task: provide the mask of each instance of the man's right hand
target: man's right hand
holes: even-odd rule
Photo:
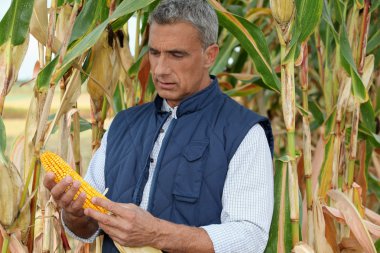
[[[78,217],[84,216],[83,209],[82,207],[84,203],[86,198],[86,194],[84,192],[80,193],[76,200],[73,199],[75,195],[78,191],[80,187],[80,181],[74,181],[74,183],[72,178],[68,176],[66,177],[58,183],[54,182],[55,174],[51,172],[47,172],[44,178],[44,184],[46,188],[50,190],[52,196],[59,208],[64,209],[66,213]]]
[[[62,216],[63,214],[63,220],[66,226],[75,234],[83,238],[87,238],[94,234],[98,228],[97,222],[84,214],[83,205],[86,199],[86,194],[83,192],[79,194],[78,198],[74,201],[74,196],[78,191],[80,187],[80,181],[74,181],[70,176],[66,177],[58,183],[54,182],[55,174],[51,172],[47,172],[44,178],[44,186],[49,189],[54,200],[59,208],[63,209]]]

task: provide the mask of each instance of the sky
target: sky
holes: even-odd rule
[[[28,50],[26,54],[23,62],[20,69],[18,77],[18,80],[23,81],[29,80],[32,78],[33,70],[35,64],[38,58],[38,43],[34,38],[34,37],[30,35],[30,40]],[[128,24],[129,29],[130,33],[130,44],[132,52],[134,52],[133,47],[134,49],[134,38],[136,22],[135,23],[135,18],[131,18]],[[9,8],[12,0],[0,0],[1,1],[0,8],[0,19],[1,21],[3,17]],[[49,4],[50,0],[48,0]]]

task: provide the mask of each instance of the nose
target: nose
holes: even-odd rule
[[[157,76],[161,76],[170,74],[170,68],[166,58],[163,53],[158,58],[156,62],[156,66],[154,68],[154,74]]]

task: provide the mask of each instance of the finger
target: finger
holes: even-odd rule
[[[67,208],[71,205],[75,195],[78,191],[80,187],[80,182],[78,181],[74,181],[72,185],[70,187],[65,194],[63,194],[59,202],[62,208]]]
[[[125,209],[117,203],[110,200],[96,197],[95,197],[91,200],[93,204],[100,206],[111,212],[116,215],[120,215],[124,210],[125,213]]]
[[[103,225],[115,227],[117,226],[119,222],[117,221],[116,216],[105,214],[97,211],[90,208],[86,208],[84,211],[84,213],[85,215],[90,217],[97,221],[98,221],[100,227],[100,223],[105,224]]]
[[[56,185],[55,180],[54,182],[55,174],[52,172],[47,172],[45,175],[43,183],[46,188],[50,190]]]
[[[83,192],[81,192],[76,200],[75,200],[71,203],[71,207],[70,208],[73,212],[77,213],[80,212],[80,216],[84,215],[83,214],[83,206],[85,202],[86,198],[86,194]]]
[[[120,245],[124,247],[132,246],[134,245],[130,245],[128,241],[125,241],[121,238],[116,235],[110,235],[108,234],[112,240],[116,242]]]
[[[120,230],[111,226],[108,226],[101,223],[97,223],[99,224],[99,228],[101,229],[109,236],[113,239],[114,238],[118,238],[116,239],[120,242],[124,241],[121,236],[122,234],[123,236],[123,232]]]
[[[66,177],[54,186],[51,190],[51,194],[56,201],[60,200],[60,199],[72,182],[73,181],[71,177],[68,176]]]

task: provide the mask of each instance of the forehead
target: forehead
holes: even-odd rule
[[[149,34],[149,46],[157,49],[162,48],[168,49],[171,48],[186,47],[197,48],[202,46],[198,31],[193,25],[183,22],[179,23],[169,24],[162,24],[152,23]]]

